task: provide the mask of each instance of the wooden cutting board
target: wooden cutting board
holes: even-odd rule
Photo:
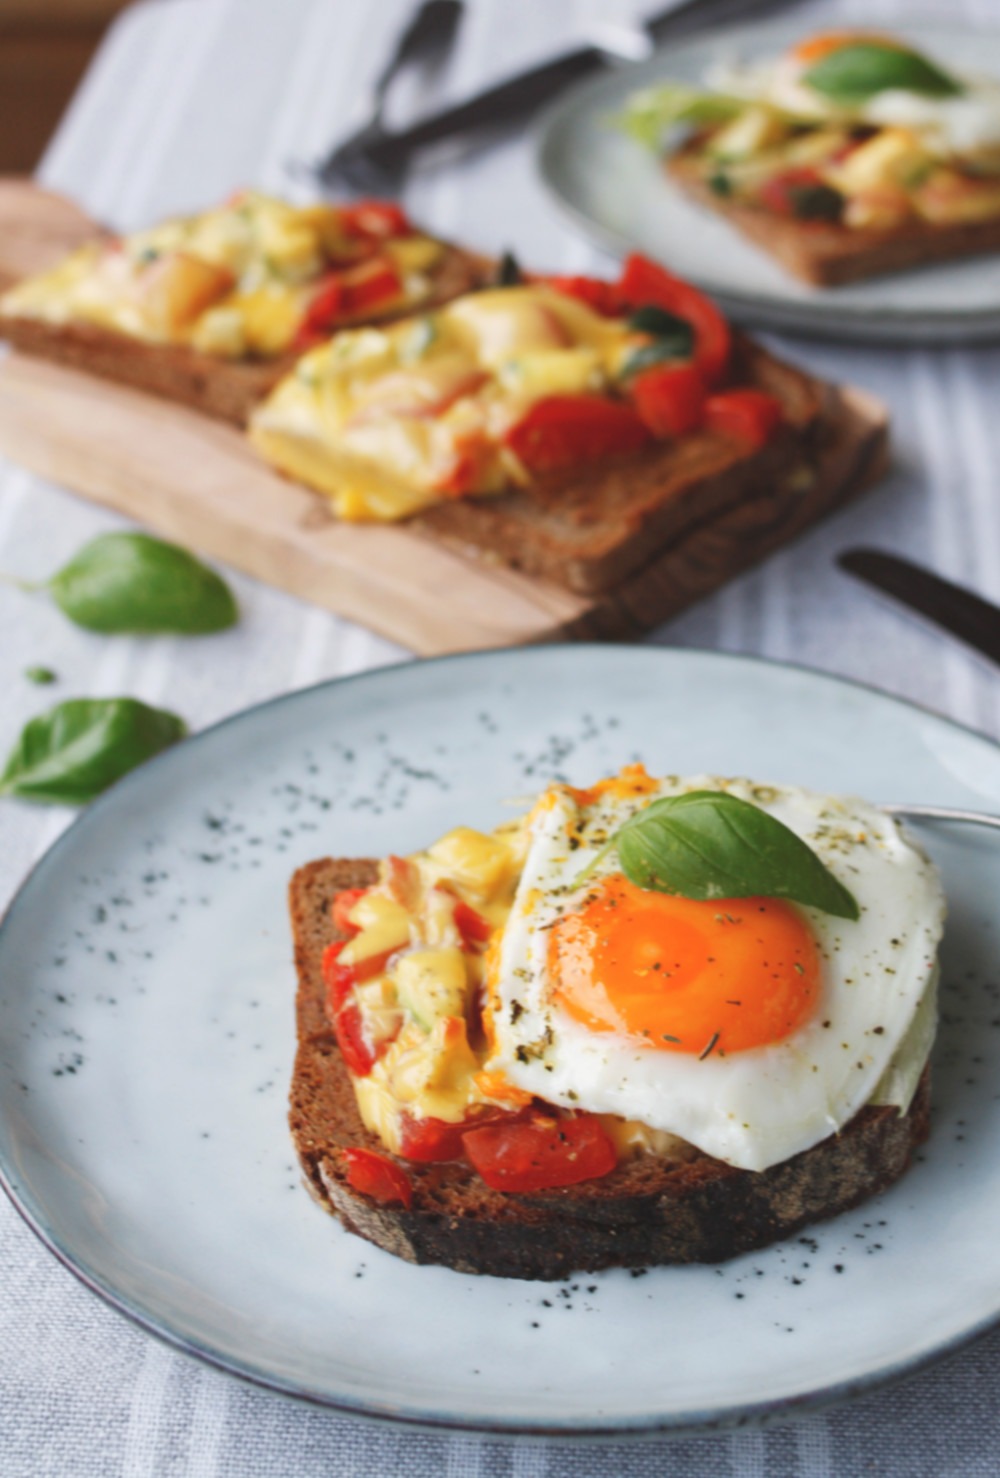
[[[43,477],[89,497],[176,541],[341,614],[422,655],[574,637],[626,638],[663,621],[786,543],[815,521],[869,487],[886,471],[887,421],[883,406],[858,390],[839,391],[834,401],[840,433],[815,485],[804,492],[771,492],[692,530],[607,598],[586,598],[441,545],[405,527],[338,524],[324,500],[262,466],[239,431],[173,404],[15,352],[0,361],[0,452]],[[72,203],[22,180],[0,181],[0,287],[29,272],[43,270],[96,229]]]

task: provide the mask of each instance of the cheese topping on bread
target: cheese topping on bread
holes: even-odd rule
[[[889,1102],[906,1112],[934,1039],[937,951],[945,905],[933,866],[895,821],[861,801],[713,777],[652,779],[639,765],[584,791],[552,785],[523,820],[489,835],[459,827],[421,854],[384,861],[375,887],[337,900],[334,918],[351,938],[327,952],[328,1011],[352,1077],[363,1122],[393,1154],[416,1159],[460,1159],[466,1131],[532,1113],[591,1117],[622,1159],[638,1153],[705,1153],[741,1169],[758,1171],[787,1160],[842,1129],[866,1104]],[[774,818],[802,841],[857,896],[857,918],[843,917],[778,896],[726,897],[683,897],[630,882],[609,840],[656,801],[709,792],[743,801]]]
[[[658,441],[679,439],[705,430],[736,439],[748,453],[761,446],[784,419],[784,406],[770,393],[729,385],[731,334],[722,314],[707,298],[651,261],[629,257],[618,283],[579,277],[520,282],[463,296],[432,313],[381,328],[342,333],[304,357],[250,419],[250,440],[273,466],[325,494],[341,519],[400,519],[434,503],[469,495],[492,495],[545,482],[557,492],[596,464],[635,461]]]
[[[415,231],[397,205],[372,201],[349,206],[315,205],[299,208],[258,192],[244,191],[218,209],[164,223],[125,237],[106,238],[82,247],[50,271],[20,283],[0,300],[2,315],[38,319],[53,325],[87,322],[157,345],[181,344],[223,359],[267,359],[305,348],[339,326],[412,310],[432,296],[433,276],[449,249],[441,242]]]
[[[835,32],[804,39],[781,57],[754,64],[725,63],[711,70],[707,91],[672,85],[647,89],[632,98],[625,124],[647,144],[676,150],[685,170],[695,171],[723,207],[728,201],[799,221],[835,223],[856,230],[890,230],[914,221],[950,226],[1000,219],[1000,79],[958,76],[894,38],[867,32]]]

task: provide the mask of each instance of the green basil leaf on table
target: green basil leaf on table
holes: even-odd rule
[[[919,53],[873,42],[858,41],[838,48],[820,59],[801,76],[802,83],[838,103],[846,105],[863,103],[881,91],[898,89],[933,97],[957,96],[965,90],[960,83]]]
[[[219,575],[181,547],[139,532],[115,532],[94,538],[46,583],[54,598],[68,618],[89,630],[110,634],[208,634],[233,626],[239,614],[232,592]]]
[[[57,681],[57,675],[54,670],[42,665],[29,666],[24,671],[24,677],[29,681],[37,685],[47,685]]]
[[[758,896],[786,898],[841,918],[856,920],[860,913],[855,899],[804,841],[786,826],[759,807],[723,792],[697,791],[656,800],[625,823],[613,839],[625,876],[639,887],[703,900]]]
[[[168,711],[152,708],[133,698],[70,699],[27,722],[0,775],[0,793],[44,803],[84,805],[133,768],[184,737],[187,731],[184,721]]]

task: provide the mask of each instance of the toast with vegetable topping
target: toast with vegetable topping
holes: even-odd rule
[[[340,327],[383,322],[447,301],[486,280],[493,269],[485,260],[416,229],[396,203],[379,201],[297,207],[258,192],[244,191],[216,209],[122,237],[103,232],[48,271],[18,283],[0,298],[0,334],[27,352],[148,390],[238,424],[307,349]]]

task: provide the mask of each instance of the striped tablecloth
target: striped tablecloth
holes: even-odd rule
[[[900,1386],[845,1407],[771,1429],[660,1443],[570,1446],[385,1429],[297,1405],[246,1387],[170,1351],[103,1306],[58,1265],[3,1201],[0,1214],[0,1473],[38,1478],[237,1478],[407,1474],[409,1478],[639,1478],[697,1474],[813,1478],[834,1474],[938,1478],[1000,1471],[1000,1332]],[[213,201],[243,182],[301,195],[288,165],[317,155],[352,123],[410,0],[146,0],[125,15],[110,34],[43,163],[43,181],[74,196],[96,216],[126,228]],[[795,341],[786,350],[821,374],[867,387],[890,404],[895,428],[896,468],[888,485],[648,639],[654,642],[752,652],[862,679],[1000,736],[1000,692],[994,672],[866,597],[833,567],[834,551],[860,541],[907,551],[1000,598],[1000,418],[996,413],[1000,350],[887,351]],[[245,620],[222,642],[104,641],[75,629],[47,605],[0,586],[0,750],[43,704],[23,669],[44,662],[62,678],[44,697],[122,691],[177,708],[197,727],[290,688],[392,661],[406,654],[359,628],[236,575]],[[415,179],[406,200],[416,215],[444,233],[489,248],[509,242],[527,261],[569,272],[607,265],[561,222],[532,173],[523,137],[477,159]],[[458,95],[579,34],[586,20],[609,9],[605,0],[471,0],[459,46],[431,96]],[[91,535],[115,525],[115,518],[9,465],[0,464],[0,569],[43,576]],[[997,0],[816,0],[793,8],[804,29],[820,21],[885,25],[904,18],[987,24],[1000,18]],[[66,823],[69,815],[2,803],[0,907]]]

